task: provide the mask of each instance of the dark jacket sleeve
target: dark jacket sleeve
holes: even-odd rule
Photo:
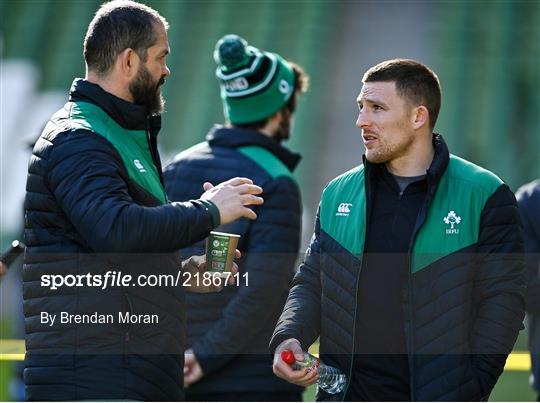
[[[482,211],[477,255],[474,294],[476,313],[471,334],[471,347],[473,355],[473,365],[484,396],[490,393],[503,370],[508,355],[512,350],[524,318],[524,281],[523,242],[521,224],[516,202],[514,195],[506,185],[501,185],[488,200]]]
[[[213,229],[212,214],[204,203],[197,201],[167,204],[154,207],[146,207],[135,202],[129,194],[127,180],[119,155],[95,135],[72,136],[54,147],[48,160],[48,185],[61,208],[77,231],[94,252],[172,252],[204,238]]]
[[[540,314],[540,181],[536,181],[521,188],[517,193],[517,199],[524,230],[526,275],[527,283],[525,296],[526,312],[533,314]]]
[[[291,338],[295,338],[300,341],[302,348],[307,350],[315,341],[320,334],[321,288],[320,278],[321,260],[319,212],[317,212],[315,223],[315,228],[310,245],[307,250],[303,262],[294,278],[292,287],[290,291],[282,314],[279,319],[270,342],[270,351],[273,353],[279,344],[285,340]]]
[[[298,254],[301,230],[301,203],[299,190],[297,184],[287,178],[278,178],[263,185],[265,203],[256,210],[258,217],[251,225],[247,235],[247,249],[244,253],[245,258],[240,267],[240,288],[224,309],[221,317],[202,338],[197,340],[192,347],[205,375],[220,368],[242,351],[276,313],[282,309],[284,298],[290,286]],[[243,276],[246,272],[248,277],[248,285]]]

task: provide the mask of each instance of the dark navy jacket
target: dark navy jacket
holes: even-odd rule
[[[184,296],[183,287],[61,287],[55,290],[41,285],[44,275],[104,275],[108,271],[120,271],[135,278],[140,274],[163,274],[176,276],[180,269],[179,249],[204,238],[214,226],[215,217],[207,204],[199,201],[167,204],[161,181],[161,170],[156,144],[159,118],[147,119],[145,108],[124,101],[106,92],[96,85],[83,80],[74,80],[68,103],[51,118],[34,148],[29,166],[25,204],[25,234],[26,250],[23,277],[27,353],[24,376],[29,400],[90,400],[94,399],[183,400]],[[83,315],[100,314],[113,316],[115,322],[104,324],[59,324],[61,312]],[[118,323],[119,312],[139,315],[158,314],[159,323],[149,324]],[[54,327],[40,321],[41,312],[58,315]],[[128,158],[131,152],[136,152],[136,160]]]
[[[528,316],[529,326],[528,330],[529,338],[529,349],[531,353],[532,365],[532,370],[534,377],[534,387],[536,391],[540,392],[540,272],[540,180],[536,180],[521,187],[516,193],[521,217],[523,222],[525,243],[527,280],[527,285],[525,297],[526,309]]]
[[[240,287],[226,287],[220,294],[197,294],[187,293],[187,347],[193,348],[205,375],[202,380],[189,388],[190,393],[213,393],[243,391],[276,392],[297,391],[301,389],[277,378],[272,372],[267,345],[289,290],[299,247],[301,227],[301,200],[298,186],[291,174],[300,158],[263,134],[250,130],[215,127],[209,133],[206,141],[178,155],[172,163],[164,169],[165,187],[170,200],[189,200],[201,194],[203,183],[207,181],[216,184],[237,176],[249,177],[264,190],[264,204],[253,208],[259,217],[254,221],[243,219],[218,229],[241,235],[238,248],[244,254],[239,263],[240,273]],[[198,243],[195,248],[184,251],[188,254],[204,254],[204,243]],[[244,274],[249,277],[246,285]]]
[[[427,172],[427,193],[417,218],[409,250],[409,271],[401,292],[412,401],[466,401],[487,399],[504,367],[507,355],[511,352],[524,316],[523,242],[519,215],[514,195],[504,183],[492,173],[449,153],[441,136],[434,135],[435,158]],[[372,163],[367,162],[333,180],[324,190],[316,220],[314,237],[297,274],[270,344],[272,351],[284,340],[295,337],[306,348],[320,336],[320,353],[323,362],[338,367],[348,375],[349,384],[344,393],[332,396],[319,392],[318,399],[347,400],[353,369],[352,359],[357,338],[355,318],[366,227],[378,223],[369,221],[373,197],[374,172]]]

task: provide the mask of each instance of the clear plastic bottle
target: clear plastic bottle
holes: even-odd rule
[[[295,370],[304,368],[308,368],[311,370],[318,370],[318,375],[317,386],[329,394],[336,394],[342,392],[347,382],[347,377],[342,371],[337,368],[323,364],[316,356],[304,351],[304,361],[296,361],[294,354],[291,350],[284,350],[281,354],[281,359]]]

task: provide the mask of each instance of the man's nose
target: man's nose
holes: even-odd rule
[[[164,65],[163,69],[162,70],[162,74],[165,78],[166,77],[170,76],[171,73],[170,70],[167,65]]]
[[[357,118],[356,123],[356,127],[360,129],[364,128],[368,126],[369,126],[369,122],[367,118],[366,113],[362,111],[360,111]]]

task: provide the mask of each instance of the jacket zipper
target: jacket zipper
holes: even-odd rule
[[[363,262],[363,259],[359,259],[360,261],[358,267],[356,278],[355,292],[354,299],[355,304],[354,308],[353,325],[352,342],[351,357],[349,371],[349,376],[347,380],[347,384],[342,397],[341,401],[345,401],[345,399],[349,390],[352,379],[354,364],[355,343],[356,331],[357,314],[358,300],[357,302],[360,277],[360,274]],[[370,211],[368,211],[368,204],[371,198],[371,191],[368,185],[368,172],[365,171],[364,176],[365,183],[364,185],[364,189],[366,200],[366,223],[365,228],[368,228],[370,221]],[[365,250],[365,239],[366,233],[364,235],[364,244],[362,247],[362,252],[361,256],[363,257]]]
[[[153,162],[155,166],[158,173],[158,176],[162,185],[164,184],[162,172],[162,167],[160,161],[158,157],[157,146],[157,139],[155,142],[156,145],[155,148],[153,144],[150,120],[147,117],[146,124],[146,136],[147,142]],[[155,136],[154,139],[155,140]]]
[[[408,296],[409,298],[407,306],[409,337],[407,341],[408,347],[407,357],[408,355],[409,376],[411,401],[415,401],[414,367],[413,362],[414,356],[413,352],[414,344],[413,307],[412,274],[412,251],[416,237],[425,220],[426,215],[432,196],[432,192],[430,192],[429,183],[428,181],[428,188],[425,201],[418,214],[415,226],[409,246],[408,255],[408,269],[407,273],[408,279]]]
[[[409,372],[410,395],[411,401],[415,401],[414,364],[413,362],[414,358],[413,350],[414,348],[413,335],[414,331],[413,320],[413,310],[412,308],[413,304],[412,281],[412,256],[411,252],[412,250],[412,246],[416,234],[414,234],[412,238],[412,242],[409,246],[408,259],[408,271],[407,275],[408,279],[408,291],[407,314],[408,318],[407,323],[409,336],[407,342],[408,346],[407,353]]]
[[[357,308],[357,299],[361,269],[363,260],[360,260],[360,264],[359,264],[357,273],[355,289],[355,304],[353,320],[352,346],[351,361],[350,363],[349,374],[346,387],[341,400],[342,402],[345,401],[345,397],[347,396],[352,379],[353,369],[354,365],[355,341]]]

